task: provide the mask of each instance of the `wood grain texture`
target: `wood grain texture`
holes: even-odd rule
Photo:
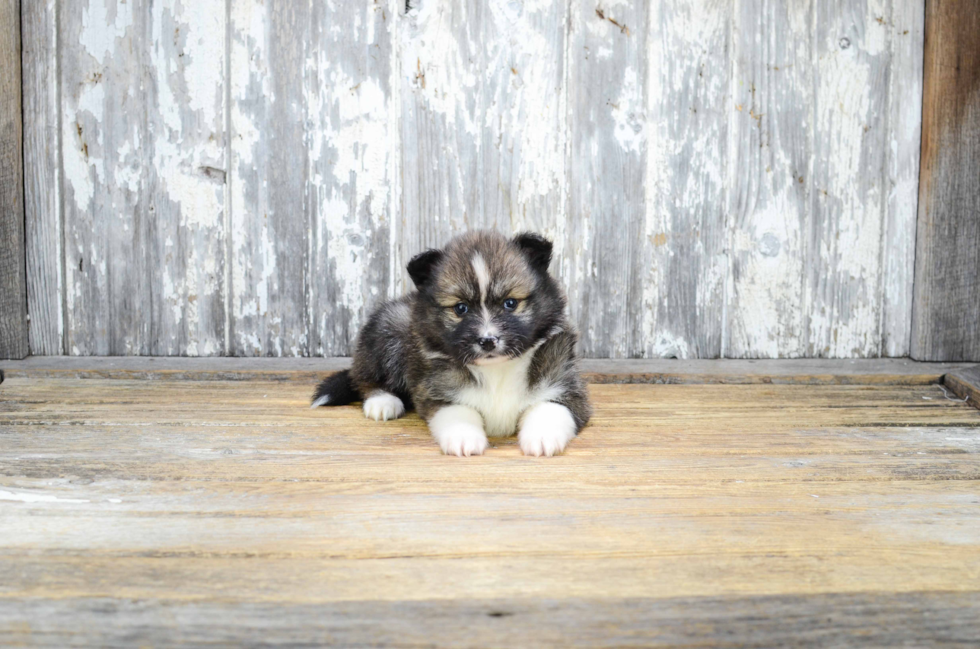
[[[919,189],[919,200],[911,355],[922,360],[980,360],[980,197],[980,182],[976,170],[980,164],[980,112],[976,109],[980,96],[980,17],[975,4],[940,1],[927,3],[921,167]]]
[[[583,332],[582,346],[585,356],[709,358],[720,356],[724,322],[724,286],[727,269],[724,179],[728,152],[731,6],[702,2],[638,5],[586,2],[571,2],[568,91],[569,157],[569,222],[562,276],[568,287],[572,315]]]
[[[147,22],[146,42],[146,127],[148,139],[143,146],[141,174],[148,200],[142,246],[145,254],[136,267],[146,275],[146,291],[153,295],[143,354],[207,356],[223,353],[226,319],[225,281],[226,249],[226,178],[225,7],[218,2],[188,3],[170,0],[150,3],[145,9]]]
[[[60,6],[57,13],[62,136],[66,325],[65,346],[71,354],[138,354],[145,349],[153,299],[137,261],[143,253],[149,200],[143,176],[142,144],[150,140],[145,125],[148,107],[142,82],[147,53],[141,46],[147,27],[146,5],[138,1],[108,5],[97,0],[90,6],[74,3]]]
[[[575,598],[541,601],[522,598],[394,602],[372,601],[299,604],[236,602],[122,601],[109,598],[8,600],[0,603],[0,632],[16,646],[42,646],[87,641],[102,647],[130,647],[135,637],[156,646],[209,644],[232,645],[254,644],[256,638],[287,645],[388,646],[655,647],[697,646],[701,647],[748,646],[842,647],[851,645],[961,647],[980,642],[975,623],[980,607],[976,594],[917,592],[897,594],[859,593],[786,596],[603,599]]]
[[[232,4],[230,32],[231,152],[231,298],[228,354],[245,356],[284,355],[302,356],[307,351],[308,327],[306,304],[310,232],[306,209],[310,170],[309,151],[305,140],[306,102],[303,83],[306,76],[306,46],[311,37],[310,3],[251,0]]]
[[[942,382],[944,375],[973,367],[967,363],[923,363],[901,359],[791,359],[755,360],[715,359],[686,360],[658,359],[628,360],[584,359],[579,367],[586,380],[592,383],[718,384],[895,385],[928,385]],[[266,380],[303,382],[310,386],[326,373],[350,367],[350,358],[233,358],[115,357],[32,357],[19,361],[8,361],[1,365],[11,378],[90,378],[167,380]]]
[[[570,3],[568,64],[568,216],[564,278],[570,297],[571,318],[580,327],[582,354],[592,357],[632,357],[641,355],[636,342],[643,318],[642,280],[636,275],[647,270],[639,257],[651,243],[644,240],[646,155],[647,103],[647,44],[650,37],[650,17],[644,3],[601,5],[591,0]]]
[[[34,82],[29,99],[39,109],[31,130],[29,177],[32,306],[39,351],[68,353],[282,356],[345,355],[373,305],[410,288],[403,266],[412,255],[468,228],[537,229],[556,240],[554,270],[569,291],[571,314],[583,333],[582,351],[588,357],[903,357],[909,350],[923,39],[923,2],[846,0],[824,3],[674,1],[664,4],[583,1],[522,3],[430,0],[367,3],[232,3],[227,7],[95,0],[56,12],[32,6],[32,71],[58,70],[55,88]],[[60,93],[62,156],[60,166],[40,139],[53,122],[42,108]],[[64,203],[65,245],[59,249],[57,205]],[[65,304],[66,331],[58,334],[59,297]],[[63,282],[51,256],[61,258]]]
[[[916,102],[920,92],[921,9],[902,2],[880,4],[848,1],[827,3],[742,3],[736,33],[735,138],[740,163],[734,170],[730,344],[730,356],[853,357],[907,354],[913,258],[908,243],[914,237],[911,196],[919,138]]]
[[[909,4],[901,0],[882,5],[875,1],[836,0],[814,3],[811,43],[813,98],[808,116],[811,157],[797,179],[807,201],[804,301],[807,317],[803,339],[805,356],[856,357],[881,355],[884,337],[882,305],[885,289],[882,272],[893,243],[886,239],[885,201],[891,190],[888,179],[890,145],[897,141],[888,130],[891,115],[889,77],[893,41],[915,39],[915,34],[901,34],[902,26],[893,25],[892,5]],[[902,210],[905,220],[895,238],[907,241],[912,237],[912,211]],[[903,107],[915,101],[915,97],[894,97]],[[914,144],[903,139],[902,146]],[[902,73],[911,76],[913,69]]]
[[[24,172],[27,279],[30,347],[31,353],[37,355],[56,355],[64,353],[65,315],[63,228],[61,194],[61,143],[58,62],[57,0],[22,2],[21,13],[23,42]]]
[[[810,133],[813,121],[813,2],[788,3],[761,0],[737,3],[734,32],[732,155],[729,235],[731,267],[729,277],[725,357],[797,357],[805,355],[805,305],[803,291],[806,266],[806,226],[809,216],[806,181],[812,148]]]
[[[980,408],[980,366],[972,366],[960,369],[947,373],[944,377],[944,384],[958,396],[975,407]]]
[[[108,3],[95,0],[86,7],[75,4],[61,8],[59,22],[66,254],[67,347],[72,354],[214,354],[222,351],[223,313],[223,220],[224,166],[223,41],[214,34],[223,34],[224,10],[209,4],[188,8],[179,3]]]
[[[366,312],[388,295],[391,279],[396,166],[393,142],[398,107],[392,98],[395,15],[387,4],[257,3],[235,3],[231,16],[232,185],[230,354],[252,356],[336,355],[349,353]],[[352,30],[336,27],[351,20]]]
[[[629,356],[636,357],[716,358],[722,355],[725,326],[725,286],[728,269],[727,240],[726,172],[732,163],[730,144],[733,3],[698,1],[687,3],[651,3],[646,46],[647,72],[645,93],[647,162],[643,186],[646,196],[643,231],[635,276],[641,292],[641,327]]]
[[[980,574],[980,517],[973,502],[980,474],[980,411],[945,397],[939,386],[591,386],[597,416],[564,456],[545,460],[523,457],[513,440],[502,440],[483,457],[462,460],[441,456],[417,416],[383,424],[365,421],[357,407],[309,410],[307,386],[257,381],[244,383],[13,379],[0,383],[0,510],[5,532],[0,541],[0,627],[35,645],[74,631],[76,642],[115,644],[121,629],[130,629],[130,639],[173,638],[231,642],[247,631],[285,642],[330,632],[335,643],[388,644],[394,628],[403,642],[427,633],[450,640],[468,619],[480,629],[500,617],[515,618],[490,634],[535,626],[543,644],[597,644],[617,634],[620,623],[641,639],[658,632],[744,644],[754,629],[775,645],[791,625],[806,638],[831,644],[853,633],[892,634],[890,645],[972,640]],[[391,617],[389,625],[372,625],[382,614]]]
[[[27,309],[24,220],[23,148],[23,134],[21,92],[21,45],[20,0],[1,0],[0,5],[0,97],[0,358],[24,358],[29,351]]]
[[[400,265],[422,250],[443,245],[451,236],[472,228],[494,228],[508,233],[534,229],[559,240],[554,268],[560,266],[562,254],[561,234],[565,227],[565,140],[567,136],[564,92],[567,4],[542,1],[516,3],[500,1],[451,3],[438,0],[411,2],[411,11],[400,17],[399,48],[402,193],[399,243]],[[394,295],[411,286],[400,267]]]
[[[890,35],[891,62],[887,69],[888,96],[887,105],[888,115],[881,140],[886,149],[886,173],[883,185],[885,189],[881,275],[882,356],[907,356],[910,350],[911,338],[915,248],[922,113],[921,109],[924,30],[924,8],[919,2],[891,2],[891,19],[887,25]]]
[[[353,353],[355,338],[368,314],[383,300],[392,295],[393,279],[402,277],[397,218],[399,155],[395,147],[400,109],[394,88],[399,85],[395,28],[401,3],[311,3],[311,33],[305,54],[303,86],[309,170],[306,207],[310,241],[306,303],[309,337],[301,351],[303,355],[336,356]],[[337,25],[351,23],[354,29],[337,29]]]

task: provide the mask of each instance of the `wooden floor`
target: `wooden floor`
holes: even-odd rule
[[[976,645],[980,635],[980,410],[947,397],[939,385],[593,385],[595,420],[560,458],[525,458],[513,441],[500,442],[481,458],[442,457],[415,414],[388,424],[365,420],[356,407],[309,410],[309,385],[285,382],[9,378],[0,385],[0,643],[48,646],[165,646],[171,644],[473,646],[827,645]]]

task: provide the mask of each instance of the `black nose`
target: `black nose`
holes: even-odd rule
[[[498,338],[494,337],[481,337],[478,342],[480,347],[485,351],[489,351],[493,350],[496,346]]]

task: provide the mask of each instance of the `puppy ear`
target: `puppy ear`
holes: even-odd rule
[[[552,242],[537,234],[528,232],[516,235],[513,241],[521,250],[534,270],[546,273],[551,260],[552,252]]]
[[[431,249],[415,256],[411,259],[407,267],[408,273],[418,289],[422,289],[430,279],[435,267],[443,256],[443,252],[440,250]]]

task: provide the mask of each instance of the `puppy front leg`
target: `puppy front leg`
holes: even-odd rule
[[[524,454],[534,456],[552,456],[561,453],[567,445],[577,434],[577,426],[571,411],[566,406],[552,402],[541,402],[525,411],[521,418],[519,434],[519,444]]]
[[[445,454],[461,456],[482,455],[489,445],[484,429],[482,417],[476,410],[467,406],[457,405],[449,405],[441,408],[428,419],[428,425],[433,436]]]

